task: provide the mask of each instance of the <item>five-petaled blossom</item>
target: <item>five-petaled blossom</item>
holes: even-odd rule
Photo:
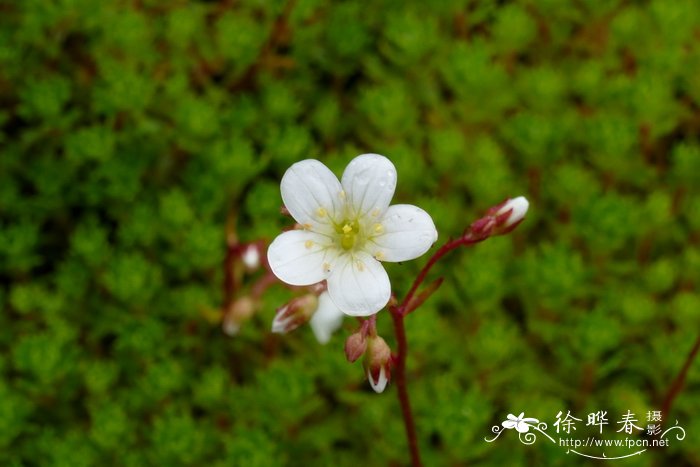
[[[531,423],[539,423],[539,420],[534,418],[524,418],[524,412],[521,412],[517,418],[512,414],[507,414],[507,420],[502,422],[502,426],[507,429],[515,428],[519,433],[528,433]]]
[[[389,301],[391,290],[389,278],[380,261],[399,262],[417,258],[426,252],[437,239],[437,231],[430,215],[416,206],[401,204],[389,206],[396,186],[397,174],[394,166],[386,157],[375,154],[364,154],[353,159],[345,170],[340,181],[326,166],[317,160],[309,159],[294,164],[285,173],[281,182],[281,194],[285,207],[301,228],[283,233],[274,240],[268,250],[268,261],[273,272],[281,280],[291,285],[302,286],[314,284],[326,280],[328,294],[339,309],[351,316],[368,316],[382,309]]]

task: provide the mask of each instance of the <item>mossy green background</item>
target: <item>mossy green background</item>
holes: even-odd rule
[[[395,202],[417,204],[432,214],[442,241],[460,232],[486,209],[509,196],[526,195],[532,203],[527,219],[514,233],[450,255],[433,274],[446,276],[442,289],[408,319],[410,392],[426,465],[575,465],[587,462],[541,440],[524,447],[510,431],[490,445],[483,440],[509,412],[552,422],[560,409],[584,419],[588,412],[607,409],[611,423],[606,436],[614,439],[619,417],[629,409],[641,419],[659,406],[700,330],[700,4],[694,0],[352,1],[174,1],[24,0],[0,5],[0,464],[21,466],[163,465],[403,465],[409,460],[394,386],[374,395],[359,366],[346,363],[342,343],[356,325],[350,320],[326,347],[318,345],[307,327],[281,338],[268,332],[275,308],[290,297],[281,287],[269,291],[257,315],[230,338],[208,317],[221,306],[227,218],[233,218],[240,240],[271,239],[290,222],[280,215],[279,178],[293,161],[320,158],[338,174],[352,157],[364,152],[384,153],[396,164],[399,178]],[[696,363],[664,424],[678,420],[688,438],[618,465],[700,464],[700,372]],[[402,295],[425,258],[388,267],[396,292]],[[380,314],[379,330],[395,347],[388,314]]]

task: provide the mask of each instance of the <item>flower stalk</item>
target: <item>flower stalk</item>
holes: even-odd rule
[[[394,363],[394,371],[397,393],[402,413],[405,429],[411,460],[411,464],[415,467],[422,466],[421,462],[419,446],[407,388],[406,369],[406,360],[408,348],[404,323],[404,319],[405,315],[401,314],[397,308],[392,308],[391,311],[397,343],[397,352]]]
[[[508,233],[521,222],[527,210],[527,201],[521,197],[514,200],[508,200],[491,209],[486,216],[474,222],[461,237],[447,242],[434,253],[420,271],[403,300],[397,305],[388,305],[392,317],[397,344],[397,353],[394,360],[394,373],[397,389],[397,395],[401,408],[411,459],[411,464],[416,467],[421,465],[420,451],[407,386],[406,363],[408,348],[404,322],[405,317],[425,302],[442,284],[442,277],[427,286],[423,292],[416,294],[434,265],[448,253],[462,246],[470,246],[485,240],[494,235],[502,235]]]

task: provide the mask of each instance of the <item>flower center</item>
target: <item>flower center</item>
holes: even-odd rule
[[[351,250],[355,247],[359,238],[360,230],[360,226],[356,219],[352,221],[344,221],[336,225],[335,230],[340,236],[340,245],[345,250]]]

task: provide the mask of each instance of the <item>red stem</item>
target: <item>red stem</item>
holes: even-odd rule
[[[681,392],[684,386],[687,375],[693,362],[700,351],[700,335],[699,335],[690,351],[682,368],[678,375],[677,375],[669,389],[662,406],[662,412],[666,417],[669,414],[674,400]]]
[[[227,244],[227,249],[224,261],[224,276],[222,285],[223,291],[223,306],[224,310],[227,310],[233,301],[236,287],[236,280],[234,272],[234,266],[239,247],[235,240],[230,240]]]
[[[250,295],[257,301],[269,287],[279,282],[275,275],[270,270],[266,270],[264,275],[252,286]]]
[[[424,281],[431,268],[447,253],[463,245],[470,245],[483,240],[488,237],[475,237],[468,233],[459,238],[448,242],[435,252],[419,273],[405,297],[399,305],[389,307],[394,326],[398,349],[394,362],[394,373],[398,396],[402,412],[411,459],[411,463],[413,467],[421,466],[419,447],[407,388],[406,371],[406,361],[408,350],[404,321],[409,304]]]
[[[391,314],[393,321],[398,347],[398,353],[395,360],[394,372],[396,376],[396,383],[398,396],[402,412],[411,458],[411,463],[413,467],[420,467],[421,463],[417,437],[408,394],[406,380],[406,371],[405,371],[407,351],[407,343],[404,322],[404,315],[400,313],[398,309],[392,309]]]
[[[412,299],[420,286],[424,281],[428,273],[435,263],[439,260],[446,254],[462,245],[470,245],[481,241],[488,237],[473,237],[469,232],[461,237],[449,241],[436,251],[419,273],[401,304],[397,307],[400,314],[405,314],[406,308],[409,303]]]

